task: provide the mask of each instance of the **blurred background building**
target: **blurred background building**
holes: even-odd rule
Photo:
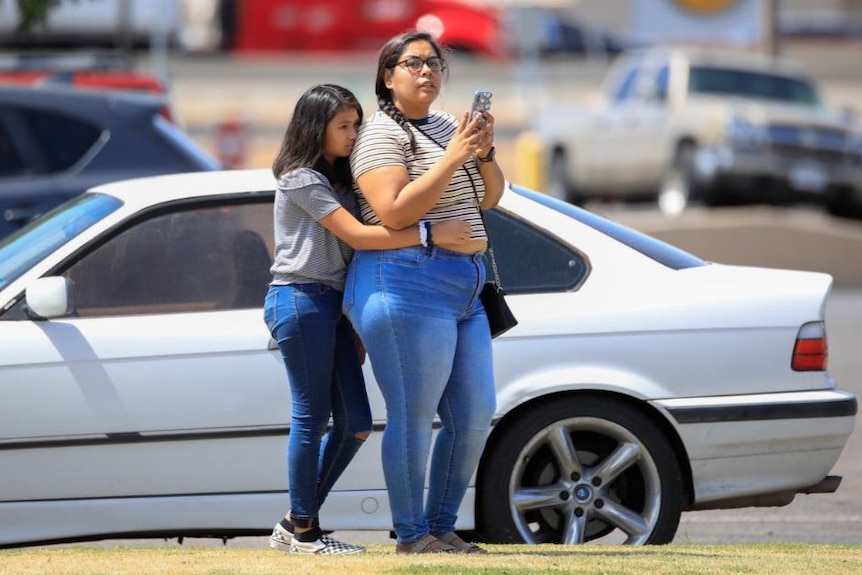
[[[494,83],[496,111],[509,122],[511,135],[523,127],[532,107],[544,103],[543,92],[568,103],[594,89],[613,58],[632,47],[668,43],[700,44],[787,55],[800,60],[822,80],[826,99],[848,109],[857,105],[862,77],[862,0],[59,0],[42,22],[20,30],[19,0],[0,0],[0,75],[21,66],[44,65],[25,62],[25,56],[50,52],[64,54],[102,52],[123,55],[128,66],[156,77],[120,79],[127,86],[133,81],[156,92],[161,85],[170,92],[177,117],[206,147],[245,150],[235,162],[222,153],[226,165],[267,165],[286,120],[284,102],[293,102],[310,81],[339,81],[357,92],[364,104],[375,105],[368,85],[366,64],[386,39],[403,29],[419,27],[432,31],[453,48],[458,64],[474,66],[467,74],[454,73],[448,89],[451,106],[467,100],[475,82]],[[107,84],[117,79],[105,77],[86,81]],[[286,65],[304,68],[284,76]],[[47,3],[52,0],[24,0]]]
[[[23,48],[108,46],[133,49],[163,43],[174,49],[195,52],[223,50],[257,51],[298,50],[324,51],[377,49],[381,40],[404,28],[423,26],[449,37],[456,48],[493,57],[513,54],[512,21],[523,20],[529,10],[541,10],[538,42],[566,44],[573,51],[589,50],[589,42],[563,38],[566,34],[599,37],[604,35],[641,42],[674,41],[743,44],[757,44],[774,32],[779,37],[847,39],[862,39],[862,0],[314,0],[82,0],[62,0],[50,11],[45,22],[25,30],[17,30],[20,19],[19,0],[0,0],[0,47]]]

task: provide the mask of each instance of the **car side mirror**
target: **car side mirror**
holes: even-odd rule
[[[60,276],[38,278],[26,288],[25,295],[27,315],[34,319],[47,319],[69,315],[73,310],[74,306],[73,299],[73,283],[70,279]]]

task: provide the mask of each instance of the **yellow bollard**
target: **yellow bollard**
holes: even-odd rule
[[[539,191],[543,191],[545,182],[543,174],[544,165],[542,140],[534,131],[523,131],[515,140],[515,176],[514,183]]]

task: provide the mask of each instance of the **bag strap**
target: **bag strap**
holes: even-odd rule
[[[494,278],[495,287],[499,290],[502,286],[496,261],[494,254],[490,230],[488,226],[481,206],[475,181],[469,170],[462,164],[459,168],[463,168],[468,177],[471,184],[476,202],[477,208],[479,212],[488,241],[488,251],[492,267],[492,271]],[[446,147],[418,126],[410,122],[411,126],[423,135],[429,140],[445,150]]]

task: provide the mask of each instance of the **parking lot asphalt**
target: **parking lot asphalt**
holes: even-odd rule
[[[598,205],[589,207],[609,218],[686,250],[706,260],[719,263],[814,271],[832,274],[835,289],[862,288],[862,220],[838,218],[826,214],[822,208],[807,203],[792,207],[748,206],[689,210],[678,218],[666,218],[654,208],[638,209],[623,205],[604,206]]]

